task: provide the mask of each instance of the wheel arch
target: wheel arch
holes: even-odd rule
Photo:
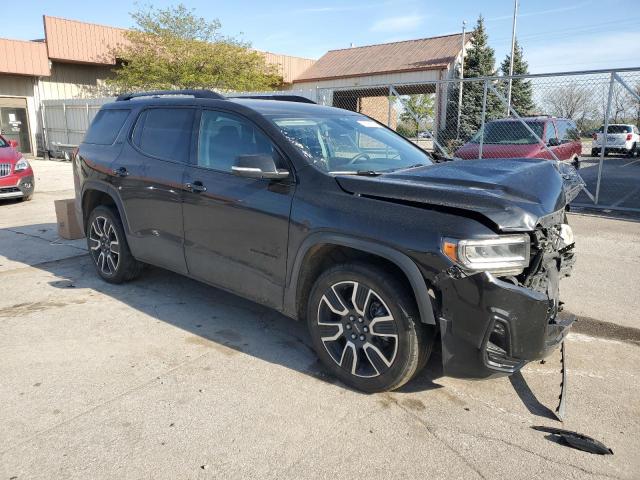
[[[125,211],[117,191],[113,186],[97,182],[87,182],[83,187],[81,200],[82,226],[86,233],[86,225],[90,214],[93,209],[99,205],[110,205],[116,208],[122,222],[126,234],[130,233],[129,225],[127,220]]]
[[[358,258],[358,254],[370,260],[378,260],[394,267],[411,289],[418,307],[422,323],[436,325],[433,309],[426,282],[416,264],[406,255],[390,247],[366,240],[351,237],[344,235],[329,233],[319,233],[310,236],[304,241],[299,249],[289,275],[284,295],[284,313],[295,318],[304,318],[309,292],[317,275],[325,269],[327,263],[335,264],[336,260],[331,258],[331,253],[336,253],[345,256],[345,249],[356,253],[353,258]],[[330,252],[328,263],[326,257],[327,252]],[[346,255],[347,261],[350,256]]]

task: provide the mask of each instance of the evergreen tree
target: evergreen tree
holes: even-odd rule
[[[458,103],[460,83],[452,83],[449,88],[446,124],[444,131],[440,132],[440,140],[453,148],[458,144],[463,143],[472,137],[479,129],[481,125],[484,88],[482,81],[464,82],[463,89],[459,131],[458,139]],[[489,45],[482,15],[479,15],[475,29],[471,34],[470,45],[466,50],[466,55],[464,61],[464,78],[472,78],[491,76],[495,74],[495,52]],[[488,92],[486,108],[486,120],[501,117],[500,102],[496,96]]]
[[[531,115],[535,110],[535,105],[533,101],[533,97],[532,86],[530,80],[518,79],[513,79],[511,89],[511,105],[519,115],[524,116]],[[523,75],[528,74],[528,64],[524,59],[523,50],[516,40],[514,51],[513,75]],[[505,77],[509,75],[510,57],[508,53],[500,67],[502,73]],[[508,81],[504,81],[503,90],[505,99],[507,95]]]

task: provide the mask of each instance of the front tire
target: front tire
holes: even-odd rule
[[[132,256],[127,242],[122,224],[118,214],[113,209],[106,206],[98,206],[91,213],[87,225],[87,245],[98,275],[107,282],[116,284],[125,282],[133,279],[139,275],[143,265]]]
[[[314,348],[321,360],[334,375],[346,384],[367,393],[381,392],[397,389],[411,379],[426,362],[431,350],[435,336],[435,328],[422,324],[415,301],[401,282],[381,268],[361,263],[340,264],[327,270],[318,278],[311,292],[307,312],[307,321]]]

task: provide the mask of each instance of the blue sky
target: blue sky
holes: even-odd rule
[[[485,17],[491,45],[495,48],[498,63],[510,49],[512,0],[475,1],[361,0],[272,0],[268,2],[253,0],[181,0],[186,6],[196,9],[198,15],[221,20],[224,34],[239,35],[259,49],[317,59],[329,49],[346,48],[352,43],[362,45],[433,36],[460,31],[462,19],[472,28],[480,12]],[[539,0],[520,0],[520,15],[518,21],[518,37],[524,48],[532,73],[636,66],[640,66],[640,0],[561,1]],[[104,2],[69,0],[32,1],[22,0],[18,12],[2,23],[0,36],[5,38],[34,39],[44,36],[41,15],[45,14],[122,27],[132,26],[128,12],[137,8],[133,1],[115,0]],[[156,1],[152,3],[159,7],[174,4],[179,1]]]

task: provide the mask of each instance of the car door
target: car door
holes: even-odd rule
[[[182,178],[189,159],[193,133],[193,125],[196,109],[191,107],[151,107],[143,110],[138,117],[126,150],[120,155],[122,159],[114,165],[114,173],[121,177],[120,182],[130,184],[123,196],[123,201],[132,236],[128,240],[134,256],[143,261],[181,273],[187,272],[183,246],[184,236],[182,210]],[[137,165],[136,170],[130,172],[129,165]]]
[[[254,179],[236,176],[230,170],[237,156],[257,154],[272,155],[281,167],[290,169],[276,147],[261,129],[244,117],[232,112],[204,109],[201,113],[197,150],[193,165],[186,168],[184,180],[185,189],[183,209],[184,215],[185,254],[189,274],[267,305],[280,308],[285,280],[289,217],[295,186],[292,176],[284,180]]]

